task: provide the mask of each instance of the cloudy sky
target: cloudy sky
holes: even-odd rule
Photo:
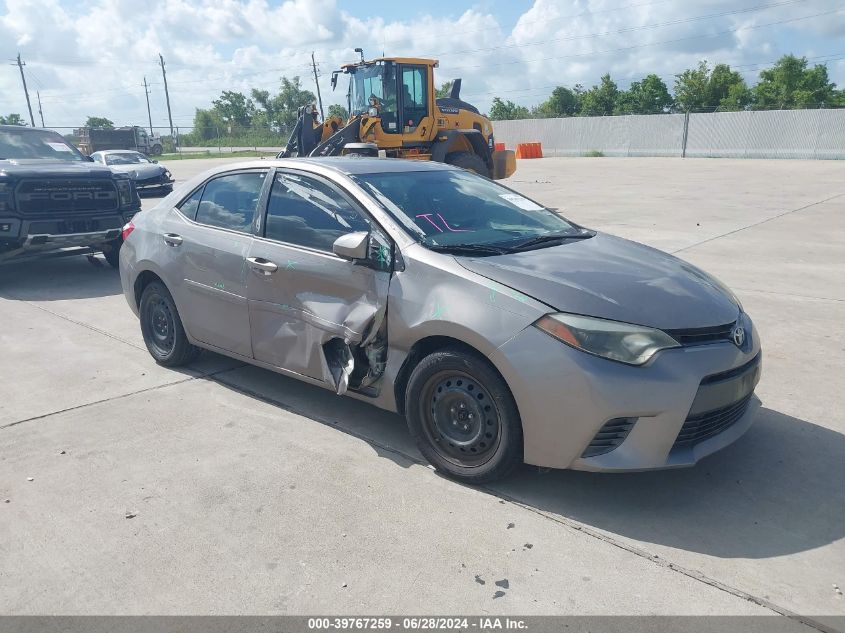
[[[496,95],[531,107],[544,99],[555,85],[595,84],[606,71],[623,87],[653,71],[672,86],[673,76],[703,59],[729,63],[751,80],[783,54],[791,52],[828,64],[830,75],[839,85],[845,84],[845,2],[839,0],[428,0],[416,11],[394,0],[0,0],[0,59],[12,61],[20,51],[32,96],[40,91],[47,126],[79,126],[88,115],[106,116],[118,124],[147,124],[143,79],[148,78],[154,126],[168,125],[158,54],[165,56],[175,126],[190,127],[195,107],[206,107],[223,90],[276,89],[280,76],[301,76],[306,87],[313,89],[309,55],[316,52],[326,103],[341,102],[341,89],[332,95],[328,85],[329,71],[355,58],[354,47],[363,47],[366,55],[410,55],[440,59],[436,82],[463,77],[463,97],[485,110]],[[4,63],[0,72],[0,114],[27,114],[18,68]]]

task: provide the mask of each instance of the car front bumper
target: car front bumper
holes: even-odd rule
[[[23,220],[15,219],[6,220],[0,219],[0,228],[9,230],[0,231],[0,262],[7,263],[24,261],[34,256],[49,254],[60,255],[99,250],[101,246],[120,238],[124,216],[114,214],[89,218]]]
[[[144,179],[137,179],[133,181],[137,190],[156,189],[167,187],[172,187],[175,181],[171,178],[165,175],[158,176]]]
[[[526,463],[546,467],[608,472],[634,471],[688,466],[735,441],[750,427],[761,402],[752,394],[761,374],[762,358],[758,337],[749,320],[747,331],[751,333],[742,349],[727,341],[662,351],[645,366],[635,367],[589,355],[557,341],[535,327],[529,327],[500,347],[494,361],[512,390],[522,420]],[[626,419],[631,429],[611,451],[589,455],[601,438],[608,437],[606,423]]]

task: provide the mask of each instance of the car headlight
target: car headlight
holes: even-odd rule
[[[680,347],[679,343],[666,333],[658,329],[609,320],[563,313],[547,315],[539,319],[534,325],[548,334],[568,345],[585,352],[612,360],[632,365],[641,365],[647,362],[660,350]]]
[[[378,108],[374,106],[370,106],[372,107],[369,107],[367,112],[370,117],[378,117],[379,113]]]

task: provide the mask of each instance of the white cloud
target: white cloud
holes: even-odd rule
[[[329,93],[328,72],[355,58],[354,47],[362,46],[367,56],[404,55],[440,58],[437,82],[462,76],[465,96],[484,110],[495,95],[530,106],[542,101],[554,85],[594,84],[607,71],[623,86],[653,71],[671,84],[673,75],[705,58],[713,62],[728,62],[754,78],[761,65],[789,51],[810,56],[841,52],[840,40],[845,31],[845,11],[796,21],[805,16],[841,9],[841,0],[574,0],[536,0],[512,27],[506,26],[483,4],[464,10],[456,8],[455,16],[416,15],[400,22],[366,14],[366,3],[355,4],[355,15],[341,9],[335,0],[288,0],[280,4],[259,0],[148,0],[142,12],[135,0],[101,0],[64,6],[53,0],[0,0],[0,58],[9,59],[22,52],[31,89],[41,91],[47,125],[77,126],[89,115],[107,116],[121,125],[147,121],[142,79],[150,81],[154,124],[167,125],[158,53],[165,55],[175,125],[190,126],[195,107],[206,107],[224,88],[247,92],[253,87],[274,91],[280,76],[299,75],[311,89],[310,53],[315,50],[324,78],[323,93],[328,102],[341,100],[343,91]],[[26,112],[17,70],[8,65],[0,77],[0,112]],[[845,85],[845,62],[834,58],[829,65],[832,80]],[[778,4],[764,10],[736,12],[764,4]]]

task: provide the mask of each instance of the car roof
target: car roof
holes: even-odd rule
[[[346,175],[352,175],[378,173],[421,172],[455,170],[459,168],[439,162],[390,158],[374,158],[354,156],[344,157],[313,157],[255,160],[226,164],[223,169],[229,170],[243,168],[267,167],[269,166],[294,168],[298,165],[312,165],[327,168]]]

